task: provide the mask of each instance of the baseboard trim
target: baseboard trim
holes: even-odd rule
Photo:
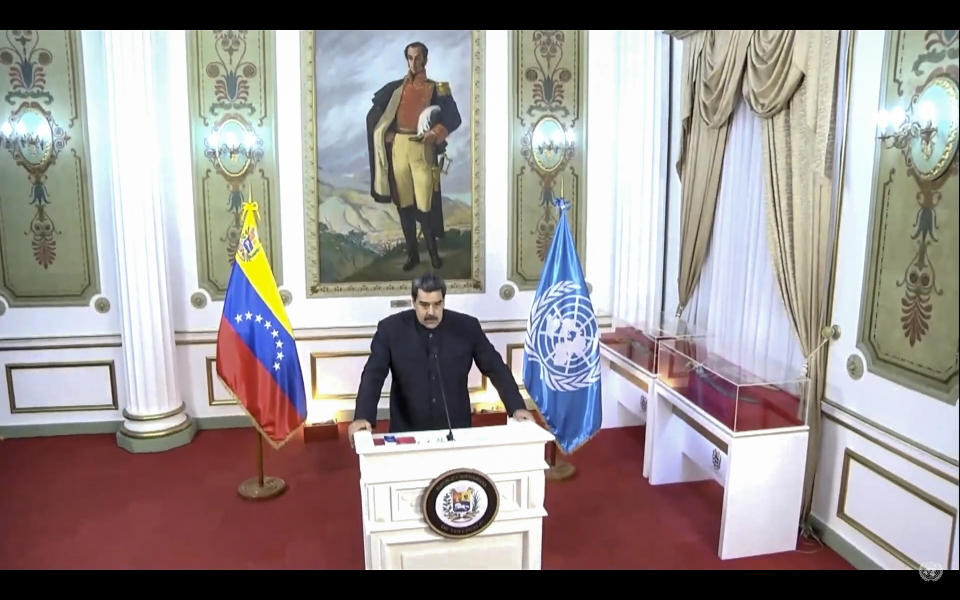
[[[199,430],[210,429],[252,428],[252,418],[246,415],[232,415],[228,416],[224,416],[204,417],[196,418]]]
[[[0,426],[0,439],[7,439],[72,435],[101,434],[115,434],[120,431],[123,421],[84,422],[32,425],[18,425]],[[193,418],[197,430],[229,429],[234,428],[252,428],[251,417],[244,415],[230,415]],[[501,412],[479,413],[473,415],[473,422],[474,426],[497,424],[503,424],[506,420],[506,414]],[[389,409],[381,408],[378,412],[378,421],[387,421],[389,417]]]
[[[884,570],[882,566],[875,562],[838,533],[826,526],[827,525],[811,513],[809,517],[811,525],[824,544],[833,550],[839,555],[859,570]]]
[[[93,434],[112,434],[118,432],[123,422],[119,420],[117,421],[85,422],[63,423],[31,425],[14,425],[0,426],[0,437],[9,439],[39,437]]]
[[[120,431],[123,421],[116,421],[80,422],[30,425],[10,425],[0,426],[0,439],[7,439],[75,435],[100,434],[114,434]],[[252,427],[250,417],[241,415],[194,418],[198,430],[211,429],[245,428]]]

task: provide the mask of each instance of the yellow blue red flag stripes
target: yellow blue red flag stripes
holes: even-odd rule
[[[226,385],[232,390],[259,430],[276,449],[282,446],[304,422],[306,417],[306,397],[301,368],[291,327],[287,318],[274,277],[257,234],[255,217],[257,204],[249,202],[244,205],[244,220],[237,252],[227,288],[217,341],[217,372]]]

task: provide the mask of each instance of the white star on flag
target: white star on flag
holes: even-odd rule
[[[283,342],[279,340],[276,343],[276,347],[278,348],[282,348],[283,344]]]
[[[238,314],[235,317],[236,322],[239,323],[243,320],[243,319],[242,315]]]
[[[261,315],[259,314],[257,314],[255,318],[255,320],[258,324],[259,323],[263,320]]]
[[[277,330],[272,330],[271,333],[272,337],[278,337],[278,335],[279,335]]]
[[[275,362],[273,366],[273,367],[275,370],[279,370],[280,366],[279,363]]]
[[[265,321],[264,324],[266,329],[270,329],[272,325],[270,321]]]
[[[252,313],[248,312],[244,314],[246,315],[245,316],[246,320],[250,320],[252,316]]]
[[[282,352],[278,352],[277,354],[277,358],[278,360],[282,360],[283,356],[283,354]]]

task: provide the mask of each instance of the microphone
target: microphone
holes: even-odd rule
[[[437,375],[441,393],[441,397],[443,402],[446,418],[448,425],[448,430],[447,441],[453,441],[454,437],[452,431],[452,426],[449,414],[445,392],[442,380],[442,371],[441,373],[437,349],[435,347],[432,352],[437,369]]]

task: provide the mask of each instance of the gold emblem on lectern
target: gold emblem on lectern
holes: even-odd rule
[[[476,535],[492,523],[497,514],[499,506],[499,494],[495,485],[485,474],[468,468],[446,472],[433,480],[424,493],[422,510],[425,520],[432,530],[443,536],[461,538]]]

